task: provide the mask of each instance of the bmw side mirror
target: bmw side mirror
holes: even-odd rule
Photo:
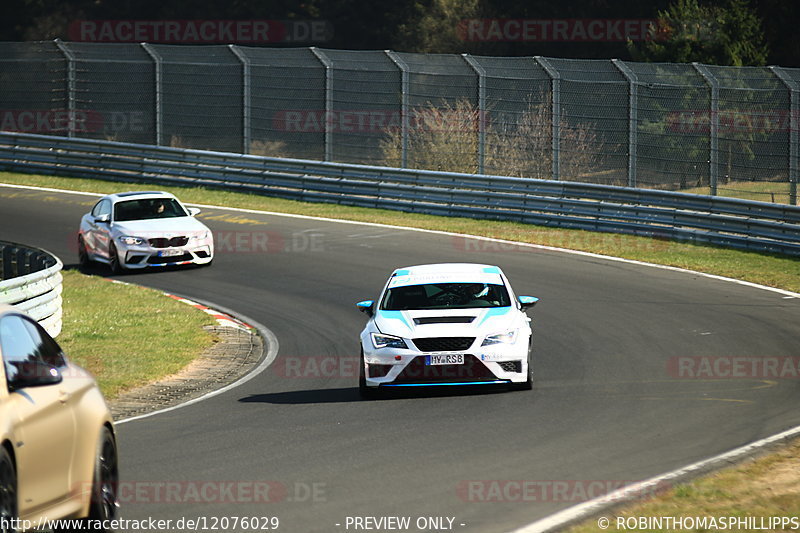
[[[374,300],[365,300],[357,303],[356,305],[359,311],[366,313],[370,318],[373,314],[373,310]]]
[[[519,296],[518,299],[519,304],[522,311],[525,311],[536,304],[540,299],[532,296]]]
[[[11,363],[16,369],[16,374],[10,379],[8,383],[10,390],[17,390],[29,387],[34,387],[51,385],[60,383],[63,379],[61,372],[55,366],[49,365],[39,361],[26,361],[24,362]]]
[[[109,223],[110,219],[110,215],[108,214],[102,214],[98,216],[93,220],[97,223]]]
[[[196,207],[191,207],[187,209],[189,210],[188,211],[190,215],[190,216],[194,217],[198,215],[201,211],[201,209]]]

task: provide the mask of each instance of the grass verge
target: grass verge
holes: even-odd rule
[[[695,270],[800,292],[800,261],[793,258],[625,235],[541,227],[520,223],[444,217],[377,209],[361,208],[319,203],[305,203],[238,192],[232,192],[198,187],[186,188],[157,185],[129,184],[107,181],[9,173],[0,173],[0,182],[103,193],[118,192],[125,189],[155,188],[172,192],[185,202],[216,205],[386,224],[454,232],[584,251]],[[502,252],[502,248],[493,248],[487,244],[487,250]]]
[[[768,517],[795,518],[800,524],[800,440],[796,440],[779,451],[698,479],[690,483],[679,485],[649,500],[604,514],[609,521],[609,526],[605,531],[619,531],[635,529],[641,531],[676,531],[676,528],[655,529],[634,527],[640,517],[680,517],[687,519],[710,517],[721,519],[755,517],[755,525],[750,527],[727,527],[691,527],[688,531],[726,530],[731,531],[790,531],[799,529],[791,524],[769,528]],[[588,520],[569,529],[569,533],[598,532],[598,518]],[[762,526],[762,517],[766,519]]]
[[[73,270],[64,270],[63,275],[63,328],[58,340],[70,359],[94,374],[106,399],[112,399],[125,390],[154,381],[178,371],[189,363],[214,342],[213,336],[201,328],[214,322],[209,315],[165,296],[161,292],[137,286],[115,283],[101,277],[85,275]],[[168,324],[170,335],[164,335],[164,329]]]
[[[790,203],[790,184],[787,182],[750,182],[733,181],[718,185],[717,190],[719,196],[749,200],[788,204]],[[706,195],[709,194],[709,186],[687,189],[679,191],[681,192]]]

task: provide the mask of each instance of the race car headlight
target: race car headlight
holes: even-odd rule
[[[408,347],[404,340],[399,337],[377,333],[371,333],[372,342],[375,348],[400,348],[407,349]]]
[[[483,341],[482,346],[486,346],[500,344],[512,344],[515,342],[517,335],[517,330],[509,330],[509,331],[492,335],[488,335]]]
[[[142,245],[146,243],[146,239],[139,237],[122,235],[118,237],[118,241],[126,245]]]
[[[197,234],[193,236],[194,239],[200,241],[205,240],[209,237],[209,233],[210,232],[206,231]]]

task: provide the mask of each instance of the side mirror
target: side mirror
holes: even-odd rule
[[[196,207],[192,207],[188,208],[189,215],[193,217],[197,216],[201,211],[201,209]]]
[[[39,361],[26,361],[24,362],[10,363],[18,370],[11,380],[10,378],[8,385],[10,390],[17,390],[29,387],[34,387],[51,385],[60,383],[63,379],[60,371],[55,366],[49,365]]]
[[[95,223],[109,223],[110,219],[110,215],[108,214],[103,214],[98,216],[94,219]]]
[[[522,311],[525,311],[536,304],[540,299],[532,296],[519,296],[518,301],[520,305]]]
[[[357,303],[356,305],[359,311],[366,313],[369,317],[373,316],[373,310],[374,300],[365,300]]]

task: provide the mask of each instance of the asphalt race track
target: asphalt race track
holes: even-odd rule
[[[250,317],[272,329],[280,344],[277,359],[269,369],[240,387],[191,406],[118,426],[123,482],[124,519],[206,519],[209,528],[215,517],[279,517],[279,532],[358,531],[354,517],[410,517],[409,531],[505,532],[580,502],[601,483],[613,488],[683,466],[800,424],[800,379],[730,378],[721,366],[710,379],[693,379],[675,373],[676,358],[797,357],[800,334],[800,300],[772,292],[691,274],[566,253],[512,247],[442,235],[363,225],[207,209],[199,216],[214,230],[219,248],[212,267],[123,275],[124,280],[214,302]],[[359,400],[354,359],[365,318],[352,304],[376,296],[393,267],[446,260],[500,264],[518,293],[541,297],[541,302],[528,313],[534,318],[534,392],[470,391],[395,396],[377,401]],[[89,196],[0,188],[0,238],[42,247],[60,256],[68,269],[76,265],[75,235],[80,217],[95,201]],[[442,524],[416,522],[428,517],[446,517]],[[515,490],[525,480],[527,491]]]

